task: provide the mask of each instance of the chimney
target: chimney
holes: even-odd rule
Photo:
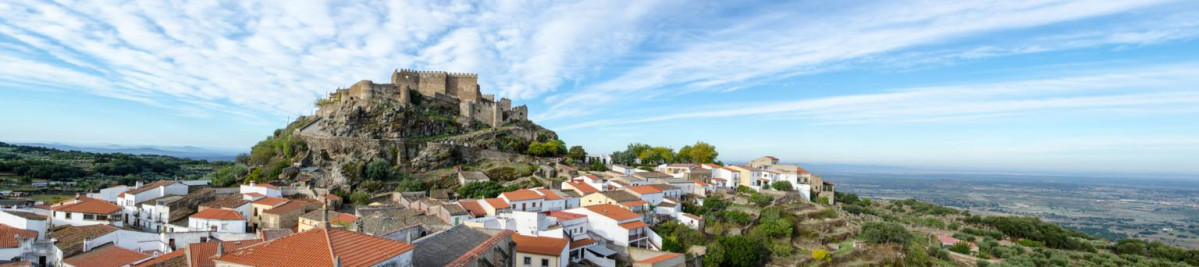
[[[223,244],[225,242],[218,241],[218,244],[216,254],[215,256],[219,256],[225,254]]]
[[[250,181],[249,186],[253,187],[257,184],[256,183],[255,181]]]
[[[140,188],[144,185],[142,181],[137,181],[135,184],[134,188]]]

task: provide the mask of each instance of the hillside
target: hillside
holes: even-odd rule
[[[179,178],[184,179],[198,179],[227,163],[213,162],[157,155],[137,155],[118,153],[98,153],[75,151],[69,151],[52,148],[11,144],[0,142],[0,176],[3,180],[3,189],[38,193],[49,197],[35,197],[42,200],[50,200],[54,197],[72,195],[77,192],[85,192],[114,184],[124,184],[131,185],[138,181]]]
[[[221,169],[214,184],[221,185],[250,181],[281,183],[308,182],[317,187],[333,189],[337,192],[354,192],[373,193],[390,191],[402,183],[421,183],[419,187],[452,188],[457,184],[441,182],[454,174],[444,170],[463,165],[470,169],[488,162],[506,163],[513,162],[527,166],[553,162],[557,159],[536,157],[561,155],[566,149],[556,149],[552,152],[529,155],[529,148],[552,144],[556,147],[562,146],[555,133],[525,119],[527,112],[524,106],[511,107],[510,100],[480,94],[477,87],[446,85],[473,82],[470,75],[429,72],[410,73],[406,70],[396,72],[391,84],[378,84],[368,81],[362,81],[347,89],[339,89],[325,98],[316,101],[317,110],[314,115],[300,117],[253,147],[251,153],[238,158],[239,165]],[[434,90],[424,83],[434,78],[447,80]],[[422,76],[421,81],[408,81],[404,78]],[[529,168],[522,168],[525,176],[532,174]]]
[[[719,195],[704,199],[703,206],[685,205],[686,211],[704,216],[707,225],[701,230],[692,230],[675,223],[657,225],[656,230],[664,239],[664,250],[700,255],[707,266],[968,266],[1199,266],[1199,251],[1182,249],[1161,243],[1127,239],[1115,243],[1080,232],[1065,230],[1054,224],[1030,217],[988,216],[973,215],[968,212],[913,200],[879,201],[860,199],[854,194],[838,194],[839,203],[835,205],[815,204],[770,191],[760,193],[744,191],[723,196]],[[961,241],[959,245],[941,247],[940,235]]]

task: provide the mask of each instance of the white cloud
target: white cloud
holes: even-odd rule
[[[1119,114],[1138,112],[1195,112],[1194,106],[1199,105],[1199,93],[1194,86],[1199,83],[1199,64],[1108,70],[1102,73],[1047,79],[904,89],[887,92],[836,96],[776,102],[725,103],[718,107],[702,107],[696,110],[638,119],[612,119],[593,121],[559,127],[563,130],[703,118],[753,117],[758,118],[776,118],[807,121],[817,124],[905,123],[974,119],[983,117],[1010,116],[1022,114],[1038,114],[1051,110],[1076,110],[1115,111]]]

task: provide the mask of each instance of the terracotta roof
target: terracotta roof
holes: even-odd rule
[[[551,211],[547,212],[547,216],[555,217],[559,219],[559,221],[576,219],[588,217],[586,215],[580,214],[561,211]]]
[[[213,208],[229,208],[231,209],[240,207],[249,203],[251,203],[251,201],[244,199],[243,196],[237,195],[231,195],[226,197],[220,198],[200,204],[199,206]]]
[[[711,185],[711,184],[704,182],[700,180],[690,180],[693,182],[698,185],[704,186],[708,186]]]
[[[528,189],[521,189],[519,190],[502,193],[501,195],[508,199],[510,201],[518,201],[538,199],[542,199],[544,197],[535,191]]]
[[[484,216],[486,213],[485,209],[481,206],[479,202],[473,200],[467,201],[459,201],[458,204],[468,211],[468,212],[474,216]]]
[[[779,159],[773,156],[768,156],[770,155],[764,157],[774,160],[776,160]]]
[[[327,199],[333,201],[337,201],[342,200],[342,198],[336,195],[327,193],[323,196]]]
[[[514,232],[510,230],[502,230],[478,245],[462,254],[462,255],[443,265],[446,266],[466,266],[476,259],[483,256],[483,254],[492,249],[505,239],[510,240]]]
[[[219,209],[209,208],[191,215],[190,218],[202,219],[215,220],[246,220],[241,213],[237,211],[225,209]]]
[[[80,251],[82,248],[75,247],[82,244],[83,240],[88,239],[94,239],[112,232],[118,230],[118,228],[107,224],[95,224],[97,225],[79,226],[66,226],[52,232],[48,233],[48,237],[56,240],[55,245],[64,251],[64,256],[72,255],[73,252]]]
[[[266,213],[280,215],[294,211],[299,210],[303,211],[307,205],[307,203],[300,201],[289,201],[282,205],[263,211],[263,213]]]
[[[187,266],[186,255],[186,249],[177,249],[175,251],[161,255],[150,260],[146,261],[134,265],[132,265],[136,267],[149,266],[154,266],[158,264],[162,264],[165,266],[173,266],[165,263],[169,261],[177,259],[182,259],[181,266]]]
[[[659,172],[638,172],[633,174],[633,176],[643,178],[666,178],[673,177],[671,175]]]
[[[629,219],[640,218],[640,215],[618,206],[610,204],[603,204],[599,205],[595,205],[583,207],[590,211],[609,218],[618,221],[628,220]]]
[[[676,167],[674,168],[681,167],[694,167],[698,165],[686,163],[671,163],[666,165],[668,166],[666,167]]]
[[[722,178],[713,178],[713,180],[720,181],[727,181],[726,179]]]
[[[578,248],[584,246],[594,243],[595,243],[595,240],[591,238],[585,238],[587,239],[583,239],[572,241],[570,245],[572,250],[573,249]]]
[[[74,266],[103,267],[118,267],[128,265],[140,260],[150,258],[152,255],[126,249],[112,244],[106,244],[85,253],[74,256],[69,258],[63,259],[64,263]]]
[[[344,213],[333,211],[329,211],[328,217],[330,222],[335,224],[340,223],[351,223],[357,220],[358,217],[352,214]],[[321,214],[322,210],[318,209],[307,213],[301,216],[301,218],[318,221],[324,220]]]
[[[215,266],[213,259],[218,256],[218,245],[224,250],[224,254],[228,254],[234,251],[261,243],[263,241],[251,239],[253,240],[233,241],[196,243],[190,244],[187,247],[190,266],[196,267],[199,266]]]
[[[799,173],[811,173],[805,169],[801,167],[796,166],[796,172]]]
[[[159,187],[168,186],[177,183],[176,181],[172,180],[161,180],[146,184],[141,187],[134,189],[129,190],[121,194],[131,194],[135,195],[144,192],[152,190]]]
[[[621,190],[616,191],[609,191],[598,193],[616,202],[621,202],[634,201],[641,200],[641,198],[628,192]]]
[[[33,266],[32,262],[28,261],[13,261],[15,262],[0,263],[0,267],[28,267]]]
[[[647,186],[650,186],[656,188],[661,191],[672,190],[679,190],[682,188],[668,184],[651,184]],[[679,181],[674,181],[671,183],[686,183],[686,180],[678,179],[673,179]],[[664,182],[667,179],[663,179]]]
[[[635,262],[638,264],[651,264],[662,261],[678,257],[683,256],[683,254],[677,253],[669,253],[665,254],[649,258],[638,261]]]
[[[545,200],[559,200],[563,199],[563,198],[555,193],[548,189],[536,189],[535,191],[539,192],[544,195]]]
[[[47,216],[42,215],[30,212],[19,211],[15,210],[4,210],[1,212],[3,212],[29,220],[46,220]]]
[[[632,201],[620,202],[619,204],[626,207],[631,208],[648,204],[648,202],[641,200],[635,200],[637,201]]]
[[[535,254],[540,255],[554,256],[556,257],[561,255],[563,251],[567,250],[570,242],[564,238],[560,238],[536,236],[530,236],[518,234],[512,235],[512,241],[516,243],[516,248],[518,252]]]
[[[637,221],[633,221],[619,224],[622,228],[628,229],[630,230],[645,227],[649,227],[647,226],[649,225],[642,221],[638,220]]]
[[[636,186],[628,187],[628,189],[639,194],[647,194],[660,193],[663,191],[658,188],[653,186],[647,185],[642,185],[640,186]]]
[[[58,202],[51,206],[51,210],[68,212],[100,214],[106,215],[121,211],[121,207],[103,200],[95,199],[82,196]],[[78,199],[78,203],[74,202]]]
[[[14,248],[19,247],[19,241],[17,238],[18,234],[23,239],[29,239],[31,238],[36,240],[38,236],[38,232],[35,231],[22,229],[9,226],[4,224],[0,224],[0,248]]]
[[[599,192],[599,190],[588,184],[580,182],[568,182],[571,186],[577,190],[582,192],[583,194],[587,194]]]
[[[274,207],[285,203],[288,202],[288,199],[275,197],[266,197],[253,202],[251,203],[256,204],[271,206]]]
[[[836,185],[831,182],[832,181],[824,180],[821,182],[825,185]]]
[[[703,220],[703,218],[698,216],[687,213],[682,213],[682,215],[692,219],[695,220],[700,221],[698,220]]]
[[[510,208],[510,205],[502,199],[498,198],[487,198],[489,199],[484,199],[490,206],[496,209],[499,209]]]
[[[312,230],[265,242],[228,253],[216,259],[218,261],[255,266],[333,266],[335,257],[340,260],[341,266],[370,266],[406,253],[412,250],[414,246],[410,244],[348,231],[337,229],[316,228]]]

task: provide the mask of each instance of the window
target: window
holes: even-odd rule
[[[72,213],[66,212],[65,215],[65,219],[72,219]]]
[[[529,257],[524,257],[523,262],[523,264],[528,265],[532,264],[531,263],[531,258]]]

